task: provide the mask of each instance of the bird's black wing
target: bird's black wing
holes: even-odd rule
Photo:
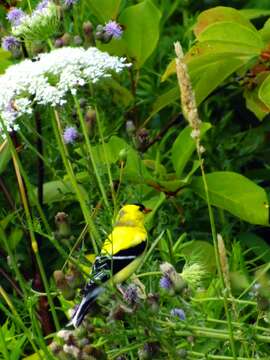
[[[121,250],[117,253],[111,256],[107,255],[102,255],[97,257],[93,265],[91,273],[91,279],[84,289],[84,293],[91,291],[93,285],[99,285],[107,281],[111,277],[120,271],[144,252],[148,241],[144,241],[139,244],[133,247],[127,249]]]

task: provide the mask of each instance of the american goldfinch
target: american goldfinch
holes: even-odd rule
[[[115,225],[111,233],[104,242],[99,256],[97,256],[91,270],[91,279],[86,285],[83,291],[84,295],[82,300],[74,314],[69,324],[77,327],[81,324],[91,305],[94,301],[104,290],[103,284],[111,279],[115,284],[119,284],[128,278],[136,270],[142,259],[147,246],[147,232],[144,226],[145,214],[151,210],[140,204],[130,204],[122,207],[117,217]]]

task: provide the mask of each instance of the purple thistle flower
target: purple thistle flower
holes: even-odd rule
[[[42,0],[41,3],[40,1],[36,7],[35,11],[39,11],[42,12],[46,7],[47,9],[48,3],[49,5],[50,0]]]
[[[78,137],[78,132],[76,128],[71,126],[72,127],[67,127],[64,131],[63,136],[65,144],[67,144],[74,143],[74,142]]]
[[[185,320],[186,318],[185,312],[182,309],[178,308],[173,308],[175,309],[172,309],[170,313],[171,315],[172,316],[177,317],[181,320]]]
[[[164,276],[160,279],[160,283],[159,283],[161,288],[168,290],[172,287],[172,283],[169,277],[165,276]]]
[[[15,49],[19,47],[20,45],[20,41],[16,38],[13,36],[4,36],[2,40],[2,48],[5,50],[10,51]]]
[[[111,36],[115,39],[120,39],[122,35],[123,31],[120,25],[115,21],[112,21],[112,20],[105,24],[104,29],[105,33]]]
[[[123,296],[126,301],[131,304],[134,304],[138,302],[138,293],[137,286],[133,284],[130,284],[127,288]]]
[[[64,4],[68,7],[72,6],[73,5],[78,1],[76,0],[64,0]]]
[[[13,26],[17,26],[20,25],[22,19],[25,15],[25,14],[21,9],[17,8],[13,8],[13,9],[9,11],[6,17],[10,22]]]

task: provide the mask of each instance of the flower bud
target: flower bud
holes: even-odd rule
[[[102,41],[103,39],[103,37],[104,33],[100,31],[97,31],[95,34],[96,41],[97,40]]]
[[[63,45],[66,46],[70,45],[71,41],[71,35],[69,33],[65,33],[62,37]]]
[[[182,291],[186,286],[186,283],[181,276],[177,273],[175,269],[170,263],[166,262],[162,264],[161,263],[160,268],[164,275],[164,278],[168,278],[166,279],[171,282],[173,290],[178,293]]]
[[[151,312],[156,313],[159,311],[159,294],[156,293],[156,294],[149,293],[147,297],[147,302],[151,311]]]
[[[88,134],[90,134],[96,120],[96,113],[94,109],[89,108],[86,113],[84,119],[85,119],[85,123],[87,128]]]
[[[126,315],[126,314],[130,314],[133,313],[133,310],[121,304],[120,304],[116,306],[110,311],[109,318],[113,320],[119,321],[120,320],[124,320]]]
[[[81,45],[83,41],[81,37],[78,35],[76,35],[73,40],[75,45],[80,46]]]
[[[107,33],[103,33],[103,35],[101,39],[100,39],[104,44],[105,42],[105,44],[110,42],[113,36],[112,35]]]
[[[83,287],[83,286],[85,282],[84,278],[81,272],[76,268],[72,265],[71,265],[69,270],[67,274],[66,273],[65,278],[69,286],[74,289]]]
[[[62,38],[59,38],[55,40],[54,45],[55,48],[60,48],[64,46],[64,42],[63,42]]]
[[[120,163],[121,162],[125,162],[127,158],[128,152],[126,148],[122,148],[124,149],[121,149],[118,156],[119,156]]]
[[[66,238],[70,236],[71,235],[71,231],[70,227],[68,214],[67,214],[63,212],[58,212],[55,217],[55,223],[57,227],[57,235],[62,238]]]
[[[142,128],[138,130],[136,138],[138,143],[138,148],[140,148],[148,144],[149,142],[149,133],[147,129],[143,128]]]
[[[89,21],[87,21],[83,23],[83,32],[85,36],[90,37],[88,36],[92,35],[93,30],[93,26],[91,22]]]
[[[75,290],[71,288],[68,284],[62,271],[58,270],[55,270],[53,274],[56,285],[56,286],[61,292],[63,296],[66,300],[73,300],[75,296]]]

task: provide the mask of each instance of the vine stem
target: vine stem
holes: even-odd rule
[[[88,230],[93,247],[95,253],[98,254],[98,249],[97,242],[100,246],[101,240],[99,234],[91,217],[89,210],[80,189],[75,176],[72,165],[69,159],[69,156],[67,148],[63,140],[62,133],[63,133],[59,116],[58,112],[54,109],[54,119],[52,115],[52,125],[53,129],[58,145],[62,159],[64,165],[68,175],[70,181],[72,186],[73,187],[78,199],[86,222],[88,226]]]

